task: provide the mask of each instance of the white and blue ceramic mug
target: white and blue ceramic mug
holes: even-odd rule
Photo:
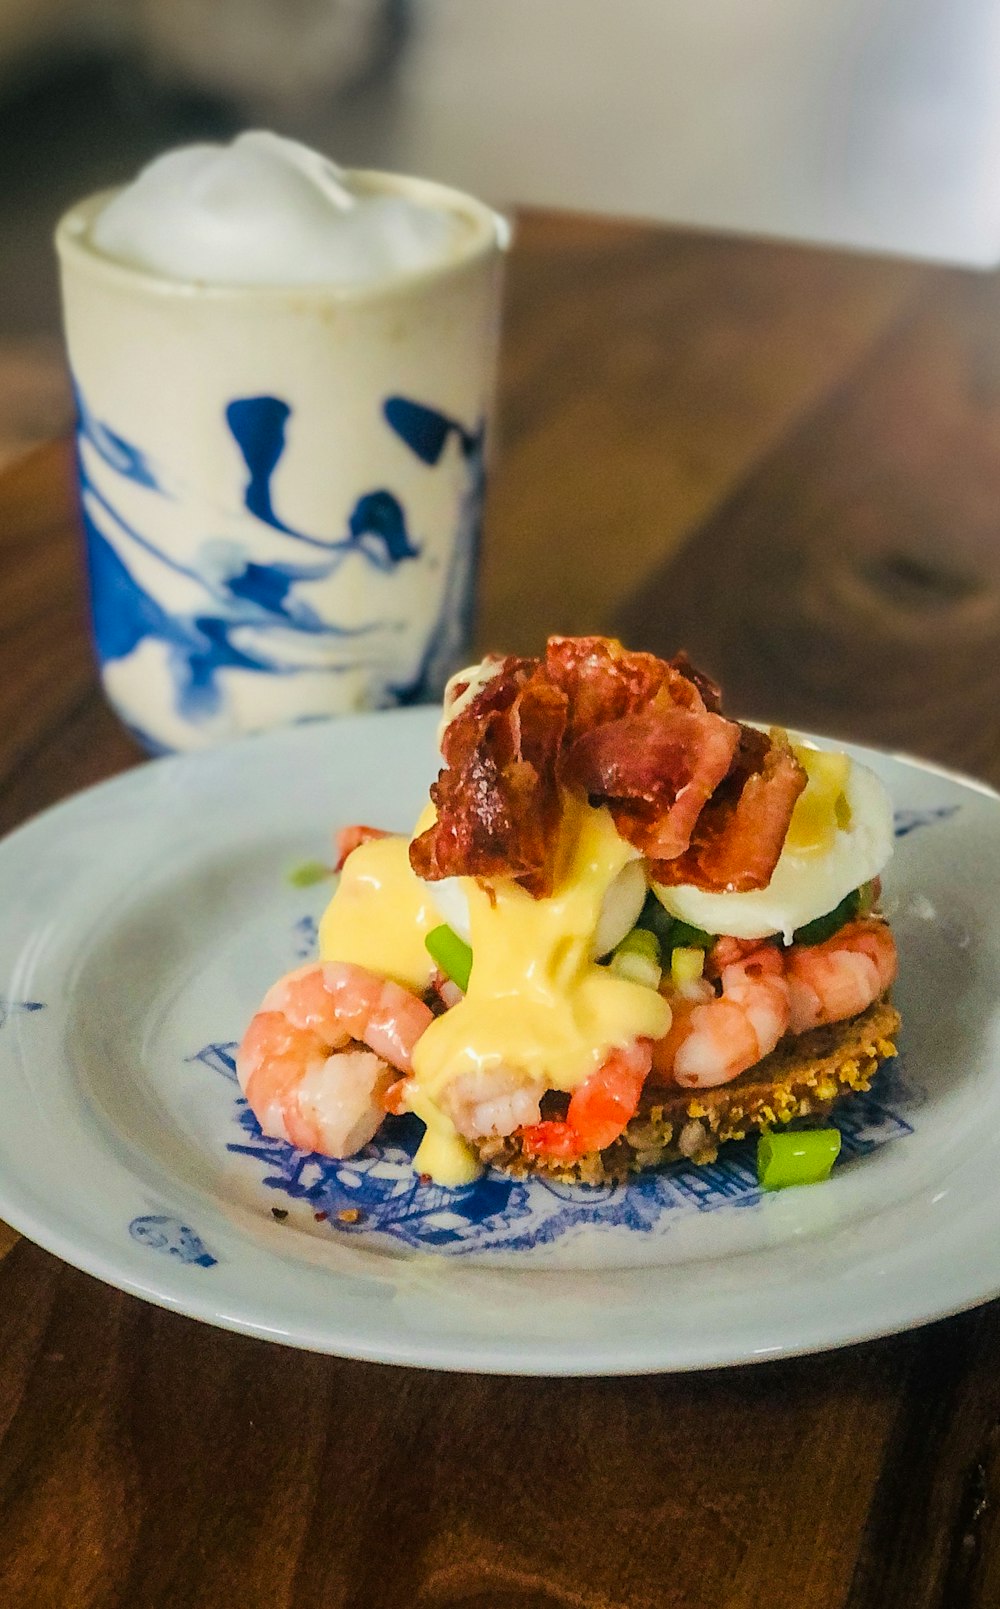
[[[108,196],[91,197],[65,215],[57,231],[68,348],[77,393],[80,503],[87,548],[94,634],[106,695],[125,723],[152,750],[189,749],[280,723],[437,697],[468,646],[494,381],[505,223],[487,206],[441,185],[377,174],[354,174],[354,182],[453,211],[462,222],[455,247],[439,265],[363,287],[212,286],[175,281],[117,263],[89,244],[89,228]]]

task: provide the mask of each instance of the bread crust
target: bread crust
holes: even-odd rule
[[[474,1144],[482,1163],[516,1176],[539,1174],[565,1182],[600,1184],[618,1181],[659,1164],[684,1158],[698,1165],[714,1161],[721,1143],[744,1138],[748,1132],[784,1126],[794,1118],[824,1116],[839,1098],[851,1092],[867,1090],[880,1064],[895,1054],[894,1039],[901,1017],[886,996],[856,1017],[783,1040],[767,1057],[727,1084],[708,1089],[646,1088],[637,1112],[621,1137],[603,1151],[589,1153],[574,1162],[525,1154],[518,1136],[486,1138]]]

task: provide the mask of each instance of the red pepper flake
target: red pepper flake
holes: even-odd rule
[[[363,1216],[362,1210],[356,1207],[342,1209],[338,1211],[337,1216],[338,1220],[346,1224],[355,1224],[362,1220]]]
[[[288,1218],[288,1213],[287,1209],[272,1207],[271,1210],[272,1217],[277,1221],[282,1222]]]
[[[328,1214],[326,1211],[318,1211],[314,1213],[314,1221],[321,1222],[326,1221]]]
[[[432,1184],[433,1180],[431,1175],[427,1173],[421,1173],[418,1177],[420,1185],[428,1186]]]

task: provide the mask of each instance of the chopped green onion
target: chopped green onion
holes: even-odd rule
[[[696,947],[705,950],[711,948],[717,936],[679,920],[675,919],[672,924],[670,943],[671,948],[681,947],[686,948]]]
[[[768,1191],[826,1181],[841,1148],[841,1132],[835,1128],[763,1133],[758,1143],[757,1158],[758,1179],[762,1189]]]
[[[331,867],[316,860],[307,860],[290,869],[287,875],[287,880],[293,887],[300,888],[308,887],[320,882],[333,875]]]
[[[861,889],[855,889],[848,894],[833,910],[815,919],[794,931],[793,942],[797,944],[813,945],[822,943],[857,914],[861,904],[862,893]]]
[[[701,978],[704,970],[705,951],[698,947],[685,947],[679,946],[671,952],[670,963],[672,981],[676,988],[681,988]]]
[[[473,960],[472,949],[449,925],[443,924],[431,930],[425,937],[425,947],[438,967],[466,993]]]
[[[619,955],[627,953],[641,955],[650,959],[659,964],[661,957],[660,943],[655,933],[640,926],[636,926],[622,939],[615,949],[614,954]]]
[[[638,926],[628,932],[615,949],[609,963],[609,970],[617,976],[653,989],[658,989],[662,974],[660,945],[655,933]]]
[[[652,989],[658,989],[663,974],[660,964],[647,955],[637,951],[622,951],[615,950],[608,965],[608,970],[616,976]]]

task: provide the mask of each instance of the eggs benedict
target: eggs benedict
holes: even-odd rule
[[[899,1023],[887,996],[896,971],[895,944],[878,906],[881,874],[892,850],[892,812],[880,780],[847,756],[724,717],[717,688],[682,656],[666,662],[603,638],[552,638],[540,659],[490,657],[448,683],[439,735],[443,766],[410,837],[351,827],[343,836],[341,881],[319,927],[319,960],[276,984],[249,1028],[236,1063],[241,1083],[265,1132],[340,1157],[369,1143],[387,1113],[413,1112],[426,1126],[414,1167],[445,1185],[468,1183],[486,1164],[595,1183],[681,1156],[707,1162],[723,1141],[827,1109],[847,1089],[867,1087]]]

